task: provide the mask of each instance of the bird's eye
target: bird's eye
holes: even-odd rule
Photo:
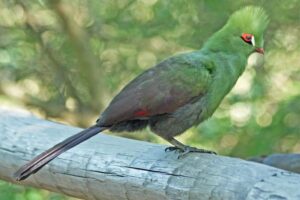
[[[255,42],[254,35],[246,33],[244,33],[241,35],[241,39],[245,42],[253,46],[255,46]]]

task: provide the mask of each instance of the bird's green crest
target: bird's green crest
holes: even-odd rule
[[[264,10],[260,7],[252,6],[248,6],[246,7],[241,9],[232,14],[229,19],[227,25],[237,27],[241,30],[245,32],[250,33],[254,35],[261,35],[265,30],[269,22],[269,19],[267,15]]]
[[[225,52],[226,51],[243,53],[247,56],[258,48],[264,48],[264,41],[263,36],[269,21],[268,17],[263,8],[254,6],[247,6],[233,13],[229,18],[226,24],[217,32],[205,43],[204,48],[209,49],[215,51],[221,51]],[[255,40],[255,44],[250,45],[241,40],[241,36],[244,34],[249,34],[254,36]]]

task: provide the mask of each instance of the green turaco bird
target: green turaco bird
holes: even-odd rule
[[[177,141],[174,137],[181,134],[192,126],[197,125],[211,116],[225,96],[232,88],[245,68],[248,56],[253,52],[264,53],[263,46],[264,42],[263,37],[264,32],[268,23],[268,18],[263,9],[258,7],[249,6],[235,12],[221,29],[211,36],[201,49],[192,52],[180,54],[167,58],[138,76],[122,89],[113,99],[97,120],[96,124],[70,137],[43,153],[39,155],[18,170],[15,174],[16,180],[22,180],[36,172],[53,159],[62,153],[104,130],[109,130],[117,132],[122,131],[137,131],[149,126],[152,131],[170,143],[175,146],[167,148],[167,150],[178,150],[181,156],[191,152],[214,153],[210,151],[187,146]]]

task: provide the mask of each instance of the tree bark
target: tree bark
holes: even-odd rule
[[[72,196],[84,199],[115,200],[159,200],[172,199],[185,200],[208,199],[215,200],[224,199],[228,200],[287,199],[300,199],[300,175],[290,172],[260,164],[239,159],[207,154],[192,153],[182,159],[177,159],[177,155],[173,152],[164,152],[166,146],[101,134],[99,135],[83,143],[61,155],[46,166],[40,171],[20,184],[42,188]],[[80,129],[36,118],[27,112],[9,108],[2,108],[0,110],[0,179],[16,183],[12,177],[13,173],[21,166],[38,154],[69,136],[80,131]]]

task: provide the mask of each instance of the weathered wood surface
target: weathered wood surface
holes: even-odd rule
[[[217,200],[224,199],[228,200],[289,199],[300,199],[300,175],[256,163],[233,158],[204,154],[191,154],[179,161],[173,152],[164,152],[165,146],[101,134],[85,142],[63,154],[49,164],[39,172],[20,184],[43,188],[72,196],[85,199],[114,200],[156,200],[171,199],[186,200],[206,199]],[[0,179],[13,182],[12,174],[22,165],[34,156],[67,137],[81,130],[81,129],[39,119],[26,112],[9,108],[0,108]]]

